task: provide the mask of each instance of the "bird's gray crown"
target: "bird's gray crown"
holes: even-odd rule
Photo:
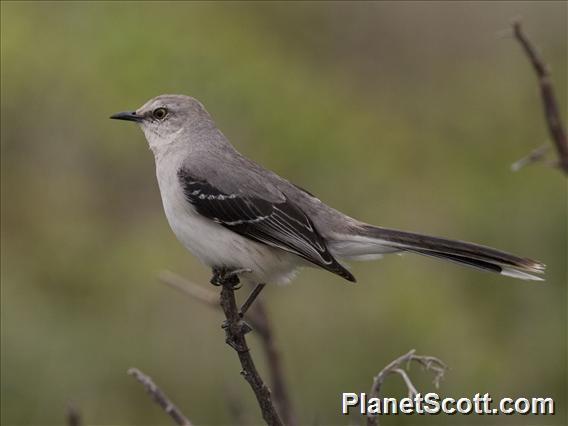
[[[174,94],[164,94],[151,99],[135,111],[115,114],[111,118],[137,122],[142,129],[153,151],[158,150],[175,142],[188,141],[194,135],[214,128],[213,120],[203,105],[193,97]]]
[[[136,111],[138,115],[150,114],[157,108],[165,108],[169,110],[169,112],[176,113],[186,113],[200,115],[204,113],[208,115],[203,105],[196,99],[190,96],[173,94],[163,94],[151,99]]]
[[[173,129],[182,125],[189,125],[193,122],[204,120],[208,121],[212,119],[203,105],[197,100],[189,96],[181,95],[160,95],[146,102],[143,106],[136,110],[136,115],[141,118],[141,123],[152,124],[158,126],[166,124]]]

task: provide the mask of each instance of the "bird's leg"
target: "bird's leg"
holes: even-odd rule
[[[258,283],[255,287],[251,292],[243,304],[240,309],[239,314],[241,318],[243,317],[260,294],[261,292],[264,288],[266,284],[262,283]]]

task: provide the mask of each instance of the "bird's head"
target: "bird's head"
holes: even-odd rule
[[[160,95],[148,101],[135,111],[121,112],[113,115],[109,118],[136,122],[141,127],[152,150],[159,149],[164,146],[179,141],[188,140],[184,136],[206,128],[213,123],[209,114],[198,100],[184,95]]]

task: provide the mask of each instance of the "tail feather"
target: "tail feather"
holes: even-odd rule
[[[377,227],[369,225],[362,225],[358,230],[358,234],[349,247],[358,253],[364,252],[368,254],[379,253],[384,253],[389,250],[413,252],[419,254],[449,261],[482,270],[522,279],[542,281],[544,279],[531,274],[544,274],[545,265],[540,262],[527,258],[519,257],[509,253],[492,248],[472,243]]]

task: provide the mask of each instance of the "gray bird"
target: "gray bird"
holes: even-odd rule
[[[528,280],[543,280],[532,273],[540,274],[545,271],[542,263],[476,244],[379,227],[358,221],[328,206],[315,196],[240,154],[217,127],[211,116],[200,102],[191,97],[180,95],[162,95],[148,101],[136,111],[117,113],[110,118],[136,122],[143,131],[155,158],[157,179],[166,216],[173,231],[181,243],[201,261],[215,271],[223,270],[246,271],[241,277],[255,283],[282,283],[291,280],[300,267],[317,266],[353,282],[355,278],[341,262],[353,260],[372,260],[391,253],[411,252],[513,277]]]

